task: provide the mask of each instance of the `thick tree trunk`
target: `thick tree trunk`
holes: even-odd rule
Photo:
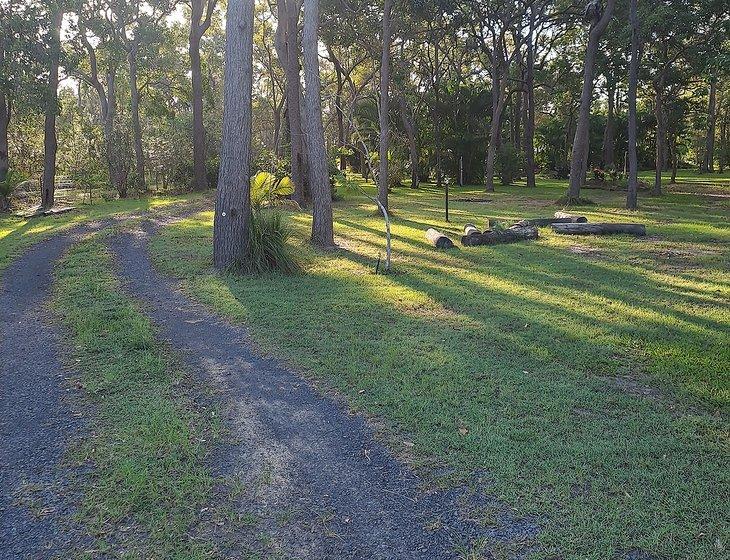
[[[301,92],[298,33],[299,11],[297,0],[279,0],[277,4],[278,24],[275,39],[275,45],[278,57],[284,71],[288,121],[289,125],[291,153],[291,178],[295,188],[293,198],[302,207],[306,206],[309,196],[307,185],[307,166],[301,109]]]
[[[334,247],[332,207],[332,190],[329,182],[327,156],[325,145],[321,103],[321,83],[319,69],[318,38],[319,22],[319,0],[304,0],[304,16],[302,42],[303,50],[305,85],[305,125],[307,137],[309,183],[311,188],[313,204],[312,243],[322,247]]]
[[[142,192],[146,192],[147,188],[146,186],[145,169],[139,106],[139,92],[137,80],[138,69],[137,62],[137,46],[135,42],[131,47],[128,54],[130,95],[131,101],[131,110],[133,141],[135,156],[135,162],[136,182],[138,189]]]
[[[227,6],[226,45],[224,83],[224,110],[220,166],[215,210],[213,247],[214,263],[217,269],[224,270],[244,267],[249,255],[249,232],[251,216],[250,195],[250,164],[251,150],[253,50],[254,0],[229,0]]]
[[[44,135],[44,164],[41,185],[41,204],[43,208],[50,208],[54,205],[55,191],[55,179],[57,148],[56,125],[56,117],[59,109],[58,96],[60,45],[60,33],[63,17],[63,10],[59,9],[54,16],[53,26],[51,34],[49,76],[45,110]]]
[[[652,191],[652,195],[662,195],[662,173],[664,162],[664,151],[666,131],[665,123],[666,121],[663,106],[663,76],[657,85],[655,85],[655,109],[656,127],[655,150],[655,174],[654,183]]]
[[[579,112],[571,156],[570,174],[568,198],[571,202],[580,199],[580,190],[585,179],[589,147],[588,142],[589,121],[593,90],[593,82],[595,61],[601,37],[605,31],[611,19],[615,5],[615,0],[607,0],[602,14],[591,27],[584,62],[584,73]]]
[[[411,188],[418,188],[419,184],[419,156],[416,136],[415,123],[411,117],[408,104],[404,96],[401,96],[399,100],[401,118],[408,142],[411,173]]]
[[[380,132],[379,145],[379,159],[378,198],[380,203],[387,211],[388,207],[388,158],[390,129],[389,124],[389,101],[390,67],[391,27],[391,16],[393,0],[384,0],[384,7],[382,23],[382,44],[380,74],[380,90],[379,123]]]
[[[205,129],[203,119],[203,89],[200,50],[201,33],[193,27],[190,32],[189,45],[189,53],[191,68],[192,100],[193,126],[193,189],[200,191],[208,188],[206,170]]]
[[[710,82],[708,106],[707,127],[705,149],[704,172],[714,173],[714,151],[716,120],[716,94],[717,82],[714,76],[710,78]]]
[[[9,98],[0,92],[0,182],[5,179],[9,170],[9,138],[8,134],[12,110],[12,105]]]
[[[639,26],[637,10],[637,0],[630,0],[631,48],[631,58],[629,71],[628,90],[628,176],[627,199],[626,208],[634,211],[637,207],[638,175],[637,138],[637,109],[636,105],[640,50]]]
[[[616,86],[614,82],[610,81],[607,88],[607,108],[606,123],[604,133],[602,150],[603,158],[603,165],[604,169],[609,169],[614,167],[614,142],[615,136],[614,132],[615,108],[615,94]]]

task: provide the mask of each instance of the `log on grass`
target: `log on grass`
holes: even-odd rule
[[[534,226],[513,226],[503,230],[494,230],[486,231],[480,234],[475,234],[462,237],[461,241],[464,246],[469,246],[492,245],[506,243],[510,243],[525,240],[538,239],[538,229]]]
[[[435,247],[439,249],[449,249],[454,247],[454,244],[452,240],[437,230],[433,228],[429,228],[425,234],[426,239]]]
[[[560,211],[554,212],[554,218],[562,220],[567,220],[555,223],[585,223],[588,221],[586,217],[582,216],[575,215]]]
[[[543,227],[557,223],[574,223],[578,220],[587,221],[584,217],[579,217],[561,218],[556,217],[552,218],[541,218],[523,219],[512,225],[522,227],[528,226]]]
[[[471,223],[467,223],[464,227],[464,235],[469,236],[467,235],[481,234],[481,231],[477,229],[475,225]]]
[[[569,224],[553,224],[552,228],[556,233],[570,235],[585,235],[630,234],[638,236],[646,236],[646,229],[644,224],[626,223],[571,223]]]

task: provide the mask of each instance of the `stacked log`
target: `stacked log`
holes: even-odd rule
[[[491,245],[505,243],[510,243],[518,241],[534,239],[538,239],[538,229],[534,226],[526,226],[514,225],[506,229],[500,230],[491,230],[478,234],[465,235],[461,239],[462,245],[467,246]]]
[[[588,221],[586,217],[582,216],[579,216],[564,212],[558,211],[554,213],[554,218],[561,220],[566,220],[561,222],[555,222],[558,223],[585,223]]]
[[[628,234],[639,236],[646,236],[646,230],[645,225],[632,223],[558,223],[551,226],[556,233],[570,235],[583,235]]]
[[[481,234],[481,230],[477,229],[475,225],[471,223],[467,223],[464,227],[464,234],[465,236],[477,234]]]
[[[452,240],[444,234],[433,228],[430,228],[426,231],[425,236],[427,240],[430,244],[439,249],[449,249],[455,246]]]

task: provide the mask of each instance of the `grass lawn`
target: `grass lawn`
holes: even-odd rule
[[[36,218],[28,220],[10,215],[0,214],[0,272],[12,261],[13,257],[33,243],[38,241],[48,236],[84,222],[143,211],[162,208],[171,204],[194,200],[201,195],[194,194],[181,196],[167,197],[132,198],[110,202],[79,206],[77,211],[67,213],[56,216]]]
[[[150,323],[121,291],[111,269],[110,258],[100,243],[92,239],[74,246],[59,265],[55,287],[56,306],[71,334],[70,344],[81,384],[93,407],[89,429],[92,435],[75,453],[75,459],[83,464],[91,464],[90,480],[85,483],[81,519],[96,538],[95,547],[100,554],[122,552],[122,558],[164,558],[186,560],[209,558],[210,549],[205,539],[191,532],[191,525],[199,519],[201,506],[209,504],[213,480],[203,463],[208,448],[203,442],[210,438],[214,426],[209,415],[196,408],[183,389],[188,382],[185,375],[171,360],[157,339]]]
[[[443,222],[442,195],[427,185],[418,191],[402,188],[393,194],[393,275],[373,275],[377,256],[384,253],[382,222],[364,197],[350,192],[335,208],[335,230],[340,251],[317,253],[306,244],[310,219],[305,213],[289,215],[304,275],[218,276],[211,271],[211,212],[166,227],[152,243],[156,261],[168,273],[181,278],[188,292],[236,321],[247,323],[261,348],[326,381],[348,396],[354,407],[383,418],[397,450],[404,438],[414,443],[415,459],[445,485],[469,482],[478,490],[497,496],[524,515],[535,515],[542,528],[535,557],[607,559],[642,550],[662,558],[703,559],[725,556],[730,546],[728,452],[730,399],[728,333],[728,199],[673,193],[656,200],[640,194],[640,212],[622,211],[624,194],[590,190],[584,194],[598,203],[582,211],[592,221],[639,221],[647,224],[648,238],[555,236],[547,227],[536,242],[438,252],[424,242],[423,231],[430,225],[456,233],[467,220],[482,225],[487,217],[510,219],[552,215],[565,183],[542,181],[539,188],[500,187],[490,196],[475,188],[452,189],[451,224]],[[498,512],[478,512],[486,525]],[[462,197],[484,197],[485,202],[458,202]]]

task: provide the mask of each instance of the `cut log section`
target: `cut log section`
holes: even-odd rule
[[[564,212],[560,211],[554,212],[554,218],[562,220],[567,220],[555,223],[584,223],[588,222],[587,218],[583,216],[579,216]]]
[[[425,233],[426,239],[435,247],[439,249],[449,249],[455,246],[452,240],[444,234],[433,228],[429,228]]]
[[[583,223],[587,222],[587,218],[580,216],[573,216],[571,217],[538,218],[524,219],[515,223],[514,226],[524,227],[527,226],[543,227],[557,223]]]
[[[481,231],[477,229],[475,225],[471,223],[467,223],[464,227],[464,235],[469,236],[467,235],[481,234]]]
[[[492,245],[504,243],[510,243],[525,240],[538,239],[538,229],[534,226],[522,226],[514,225],[507,229],[486,231],[480,234],[466,235],[462,237],[461,241],[464,246],[469,246]]]
[[[639,236],[646,236],[646,229],[644,224],[622,223],[570,223],[568,224],[553,224],[552,227],[556,233],[570,235],[588,235],[629,234]]]

